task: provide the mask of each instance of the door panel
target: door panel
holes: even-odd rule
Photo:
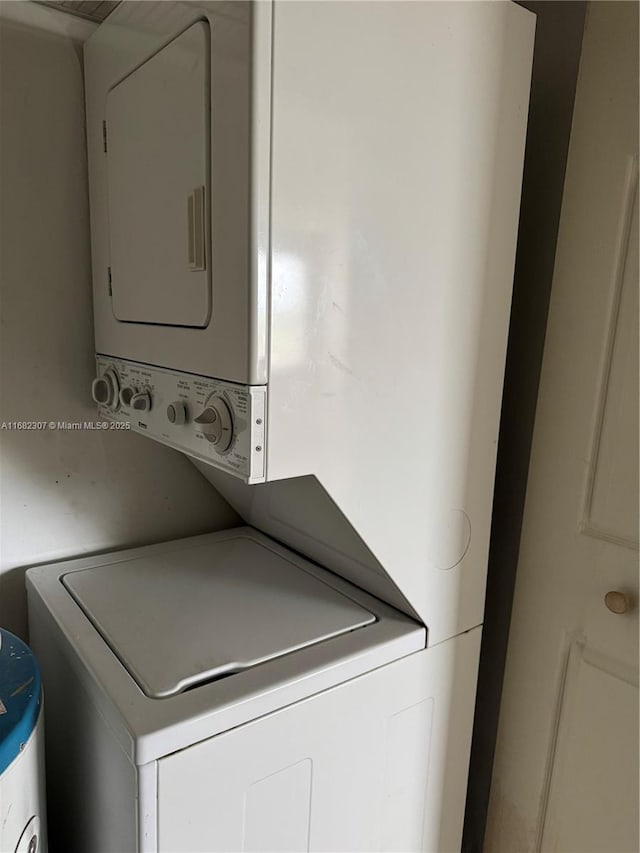
[[[561,704],[557,742],[558,748],[553,756],[551,784],[541,849],[562,851],[566,853],[599,853],[603,851],[637,852],[638,780],[638,685],[637,672],[575,641],[571,648]]]
[[[591,460],[584,531],[637,549],[638,537],[638,377],[638,198],[637,189],[638,165],[635,156],[629,159],[628,176],[622,199],[622,223],[620,249],[615,265],[614,301],[608,338],[607,356],[601,389]]]
[[[209,190],[210,36],[208,23],[199,20],[114,87],[107,95],[105,139],[107,162],[111,282],[113,311],[119,321],[191,326],[206,326],[211,308],[211,282],[208,202]]]

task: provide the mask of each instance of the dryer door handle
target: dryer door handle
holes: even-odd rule
[[[205,232],[206,217],[205,198],[205,186],[196,187],[188,196],[187,201],[188,247],[188,266],[190,271],[202,271],[206,269]]]

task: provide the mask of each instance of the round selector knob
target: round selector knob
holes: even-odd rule
[[[119,398],[120,396],[120,403],[128,408],[131,404],[131,400],[135,394],[135,389],[130,386],[126,386],[121,388]]]
[[[167,418],[169,422],[175,425],[183,425],[186,420],[186,409],[184,403],[181,401],[174,401],[167,406]]]
[[[218,452],[223,453],[230,448],[233,437],[233,424],[230,408],[223,398],[219,396],[215,396],[210,399],[202,413],[194,419],[195,424],[206,440],[213,444]]]
[[[130,403],[131,406],[134,410],[143,412],[151,410],[151,397],[149,393],[145,391],[135,393],[131,396]]]
[[[104,405],[114,411],[118,409],[120,401],[119,396],[119,378],[114,368],[108,368],[104,373],[94,379],[92,383],[91,392],[93,400],[100,405]]]

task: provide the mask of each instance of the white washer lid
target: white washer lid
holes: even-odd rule
[[[198,547],[155,556],[149,556],[68,573],[61,580],[146,695],[155,699],[173,695],[203,682],[236,672],[375,622],[375,616],[303,568],[304,562],[293,555],[287,560],[240,530],[236,536]]]

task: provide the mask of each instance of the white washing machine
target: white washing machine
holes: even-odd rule
[[[479,629],[425,655],[425,627],[249,527],[229,531],[31,569],[27,576],[31,632],[47,681],[50,834],[58,849],[69,851],[208,851],[394,850],[451,849],[456,843],[457,823],[441,825],[439,803],[445,791],[456,797],[464,794],[465,741],[456,766],[445,760],[447,733],[456,722],[467,739]],[[451,677],[458,654],[464,662]]]
[[[20,639],[6,630],[0,629],[0,851],[8,853],[46,853],[47,849],[45,796],[44,785],[44,727],[41,679],[38,664],[29,647]]]
[[[47,685],[49,729],[58,734],[72,713],[79,733],[71,758],[50,735],[51,826],[69,850],[456,850],[460,844],[487,563],[495,459],[515,251],[535,17],[512,2],[130,2],[120,4],[84,46],[97,373],[92,389],[100,415],[184,452],[240,514],[251,529],[32,570],[29,575],[30,626]]]

